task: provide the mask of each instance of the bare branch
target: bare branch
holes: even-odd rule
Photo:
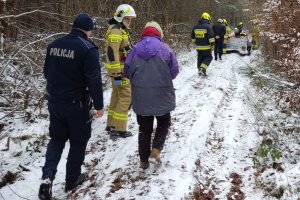
[[[61,16],[65,17],[65,15],[63,15],[56,13],[45,11],[37,9],[32,11],[22,13],[17,15],[12,15],[0,16],[0,19],[13,18],[17,18],[27,15],[34,13],[43,13],[51,15],[54,15]]]
[[[55,36],[61,35],[65,35],[68,33],[62,32],[60,33],[58,33],[52,34],[48,36],[35,41],[29,43],[18,50],[10,59],[12,60],[21,52],[27,47],[39,42],[43,41]],[[0,74],[1,76],[5,70],[10,63],[11,62],[7,62],[7,63],[3,68]],[[21,73],[20,73],[21,75],[23,74]],[[18,71],[17,68],[16,70]]]

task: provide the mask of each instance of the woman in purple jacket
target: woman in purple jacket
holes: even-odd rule
[[[138,139],[140,160],[142,169],[147,169],[149,166],[149,157],[153,159],[158,164],[160,164],[160,153],[163,148],[165,141],[171,122],[170,110],[171,111],[175,109],[175,92],[173,86],[172,80],[176,77],[179,72],[179,67],[174,53],[162,40],[163,36],[163,32],[158,23],[153,21],[147,23],[143,32],[141,41],[136,44],[131,50],[128,55],[125,62],[125,74],[131,80],[132,96],[132,106],[134,111],[137,115],[137,121],[139,125],[139,135]],[[151,148],[151,139],[153,128],[154,116],[157,120],[157,125]]]

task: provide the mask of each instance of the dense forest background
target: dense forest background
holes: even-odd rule
[[[247,30],[259,34],[261,51],[266,65],[276,73],[294,82],[299,82],[299,65],[300,61],[299,38],[300,21],[299,17],[300,11],[299,1],[295,0],[177,0],[170,1],[166,0],[95,0],[91,1],[81,0],[55,0],[51,1],[41,0],[1,0],[0,5],[0,29],[2,39],[0,53],[0,75],[1,97],[0,108],[5,111],[16,112],[22,112],[32,105],[37,109],[43,106],[44,79],[41,73],[47,44],[57,37],[66,34],[71,29],[73,18],[78,14],[83,12],[91,14],[95,20],[97,27],[93,34],[93,41],[99,45],[103,56],[104,37],[107,26],[107,22],[113,15],[117,6],[123,3],[129,3],[135,8],[137,15],[132,28],[133,32],[132,36],[134,43],[138,40],[145,23],[150,20],[157,20],[162,26],[166,36],[165,40],[176,50],[180,49],[184,44],[186,48],[190,43],[190,33],[192,26],[196,24],[202,12],[210,12],[214,24],[218,18],[225,18],[233,29],[239,21],[243,21]],[[300,102],[299,91],[299,83],[287,92],[283,91],[279,100],[289,101],[289,107],[295,110],[299,109]],[[30,120],[32,113],[25,111],[25,117]],[[103,65],[106,60],[102,59]]]
[[[242,10],[246,5],[245,1],[226,0],[221,1],[203,0],[176,0],[172,1],[164,0],[131,0],[127,1],[121,0],[99,0],[95,1],[71,0],[57,0],[53,1],[39,0],[8,0],[6,1],[0,1],[0,29],[4,39],[1,49],[1,68],[0,73],[1,79],[0,83],[2,100],[0,106],[4,111],[8,111],[8,116],[16,112],[23,112],[26,120],[41,114],[40,110],[43,106],[44,100],[43,96],[45,85],[45,81],[42,75],[42,68],[47,44],[56,38],[69,32],[71,28],[74,17],[80,13],[88,13],[92,15],[98,28],[93,32],[93,39],[95,43],[99,45],[102,55],[102,65],[106,63],[103,55],[104,37],[107,26],[107,22],[113,15],[117,6],[123,3],[128,3],[135,8],[137,15],[132,27],[133,32],[132,36],[134,43],[138,40],[141,32],[147,21],[154,20],[158,21],[164,29],[166,42],[170,44],[175,50],[180,49],[181,45],[190,45],[190,31],[200,18],[201,12],[210,12],[213,22],[220,18],[226,18],[233,26],[243,19],[247,25],[249,20],[245,20],[246,16]],[[29,106],[34,107],[35,113],[27,109]],[[106,82],[105,69],[103,81]]]
[[[215,1],[211,0],[176,0],[172,1],[162,0],[141,0],[143,1],[131,0],[127,1],[121,0],[115,0],[111,1],[107,0],[90,1],[76,0],[58,0],[54,1],[34,0],[30,1],[26,0],[10,0],[6,1],[1,1],[0,8],[1,15],[9,15],[5,17],[1,16],[1,30],[8,38],[23,39],[19,37],[29,32],[50,33],[69,30],[73,18],[78,14],[84,12],[91,14],[96,19],[99,30],[98,33],[100,37],[106,27],[106,22],[108,18],[112,17],[115,10],[118,5],[124,3],[128,3],[136,9],[138,16],[134,28],[135,32],[139,32],[146,22],[150,20],[156,20],[163,26],[166,31],[177,33],[189,32],[191,27],[199,18],[201,13],[205,11],[210,13],[214,21],[221,17],[230,21],[233,25],[246,17],[242,11],[247,2],[243,0],[238,1],[230,0]],[[34,11],[34,15],[30,13]]]

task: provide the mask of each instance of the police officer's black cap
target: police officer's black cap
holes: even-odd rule
[[[94,23],[90,15],[83,13],[81,14],[79,14],[74,20],[73,24],[73,28],[77,28],[87,31],[93,30],[95,26],[94,27]]]

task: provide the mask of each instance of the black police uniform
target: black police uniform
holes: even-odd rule
[[[76,182],[81,173],[81,169],[85,156],[85,151],[87,143],[91,135],[91,122],[89,112],[90,108],[89,101],[89,95],[92,99],[95,110],[101,110],[103,107],[103,98],[101,72],[99,61],[99,54],[97,46],[87,39],[86,34],[78,29],[73,29],[69,34],[56,40],[48,46],[44,69],[44,74],[47,81],[48,105],[50,116],[50,125],[49,130],[51,139],[48,145],[42,179],[49,178],[52,182],[55,177],[59,161],[67,139],[70,141],[70,148],[66,168],[66,184]]]
[[[224,37],[226,33],[226,26],[221,23],[222,22],[216,22],[218,23],[212,26],[215,38],[215,48],[214,50],[215,60],[217,60],[218,56],[220,60],[221,58],[223,53],[223,49]],[[218,38],[215,37],[218,36]]]

